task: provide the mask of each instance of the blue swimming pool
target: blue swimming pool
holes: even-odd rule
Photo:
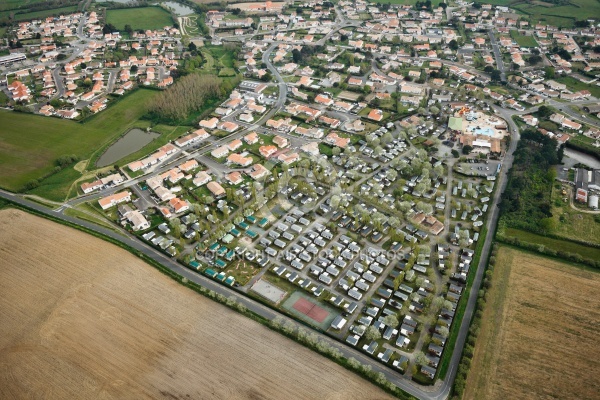
[[[488,127],[484,128],[476,128],[472,129],[472,133],[478,135],[494,136],[494,130],[491,128]]]

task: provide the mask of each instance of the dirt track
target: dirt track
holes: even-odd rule
[[[0,357],[0,398],[85,398],[120,399],[137,398],[248,399],[371,399],[390,398],[384,392],[328,360],[264,327],[179,285],[125,251],[86,234],[16,210],[1,210],[0,215]]]

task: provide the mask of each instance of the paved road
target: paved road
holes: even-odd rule
[[[495,56],[497,67],[501,74],[501,79],[504,83],[505,82],[507,78],[506,77],[505,67],[503,62],[501,53],[493,31],[491,28],[489,31],[488,29],[488,34],[490,38],[490,42]]]

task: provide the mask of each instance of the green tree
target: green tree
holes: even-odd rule
[[[366,339],[370,341],[375,340],[381,339],[381,333],[377,328],[373,326],[369,326],[366,330],[364,335]]]
[[[414,357],[415,363],[422,366],[430,364],[429,363],[429,361],[425,354],[421,351],[418,351],[414,353]]]
[[[398,318],[394,315],[388,315],[383,319],[383,323],[388,326],[392,328],[396,328],[397,327],[399,323]]]

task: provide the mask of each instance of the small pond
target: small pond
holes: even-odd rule
[[[147,132],[144,130],[137,128],[133,128],[109,147],[105,151],[96,163],[96,167],[104,167],[112,164],[126,156],[134,152],[139,150],[146,145],[159,136],[161,134],[154,132]]]
[[[181,16],[189,15],[194,13],[193,9],[187,6],[174,1],[166,1],[168,2],[163,2],[162,4],[173,11],[176,15]]]

